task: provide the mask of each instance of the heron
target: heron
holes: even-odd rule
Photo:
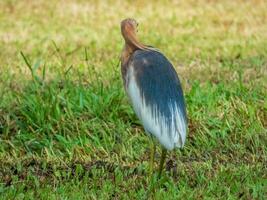
[[[187,119],[185,102],[183,92],[179,78],[172,64],[161,51],[151,46],[145,45],[138,40],[137,33],[138,22],[130,17],[121,21],[121,34],[125,41],[123,49],[121,53],[121,71],[124,88],[132,104],[132,106],[137,116],[141,122],[147,135],[151,136],[153,142],[151,142],[150,169],[150,176],[152,176],[156,146],[155,147],[154,137],[161,144],[162,150],[158,173],[158,177],[160,178],[166,157],[167,150],[172,150],[175,148],[182,148],[185,143],[187,132]]]

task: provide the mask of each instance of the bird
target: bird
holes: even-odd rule
[[[150,170],[150,176],[153,176],[154,161],[156,146],[154,140],[156,139],[161,144],[162,150],[158,173],[160,179],[167,153],[167,150],[172,150],[175,148],[183,148],[186,140],[187,130],[187,118],[185,101],[183,92],[178,75],[170,61],[167,58],[159,49],[144,44],[140,42],[137,36],[137,31],[138,24],[136,20],[132,18],[127,18],[121,21],[121,33],[124,40],[124,45],[122,50],[120,59],[121,65],[121,72],[124,88],[135,112],[142,124],[147,135],[149,135],[152,140],[149,170]]]

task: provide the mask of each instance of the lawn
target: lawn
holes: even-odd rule
[[[59,1],[1,0],[0,5],[0,199],[267,199],[267,25],[267,3],[263,0],[244,1],[240,0],[211,1],[207,0],[155,1],[103,1],[69,0]],[[151,183],[148,174],[151,138],[147,137],[126,96],[121,79],[119,58],[123,45],[123,40],[120,34],[120,21],[127,17],[134,17],[139,23],[138,36],[142,42],[157,47],[171,60],[181,80],[185,95],[188,117],[188,135],[185,147],[168,153],[167,162],[162,178]],[[159,165],[160,147],[158,144],[155,166]]]

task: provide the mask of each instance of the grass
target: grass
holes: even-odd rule
[[[141,1],[99,1],[95,2],[81,1],[25,1],[5,0],[0,2],[0,151],[0,199],[185,199],[267,199],[267,180],[266,129],[267,125],[267,4],[263,1],[224,1],[216,2],[204,0],[198,1],[159,1],[152,3]],[[185,93],[189,123],[189,133],[185,148],[168,153],[167,164],[162,179],[154,183],[154,194],[149,194],[150,185],[147,175],[148,171],[150,138],[146,136],[140,123],[133,111],[123,90],[118,60],[123,43],[119,28],[120,20],[128,16],[137,18],[140,24],[139,34],[141,40],[162,50],[174,65],[181,79]],[[156,158],[158,164],[160,151],[158,146]]]

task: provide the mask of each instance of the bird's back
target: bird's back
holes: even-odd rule
[[[186,115],[184,98],[180,82],[177,74],[171,63],[168,60],[162,53],[150,50],[136,50],[131,56],[129,60],[127,70],[125,74],[126,88],[128,94],[132,102],[134,109],[142,123],[146,131],[147,132],[155,136],[164,147],[168,149],[172,149],[175,147],[183,147],[186,137]]]

